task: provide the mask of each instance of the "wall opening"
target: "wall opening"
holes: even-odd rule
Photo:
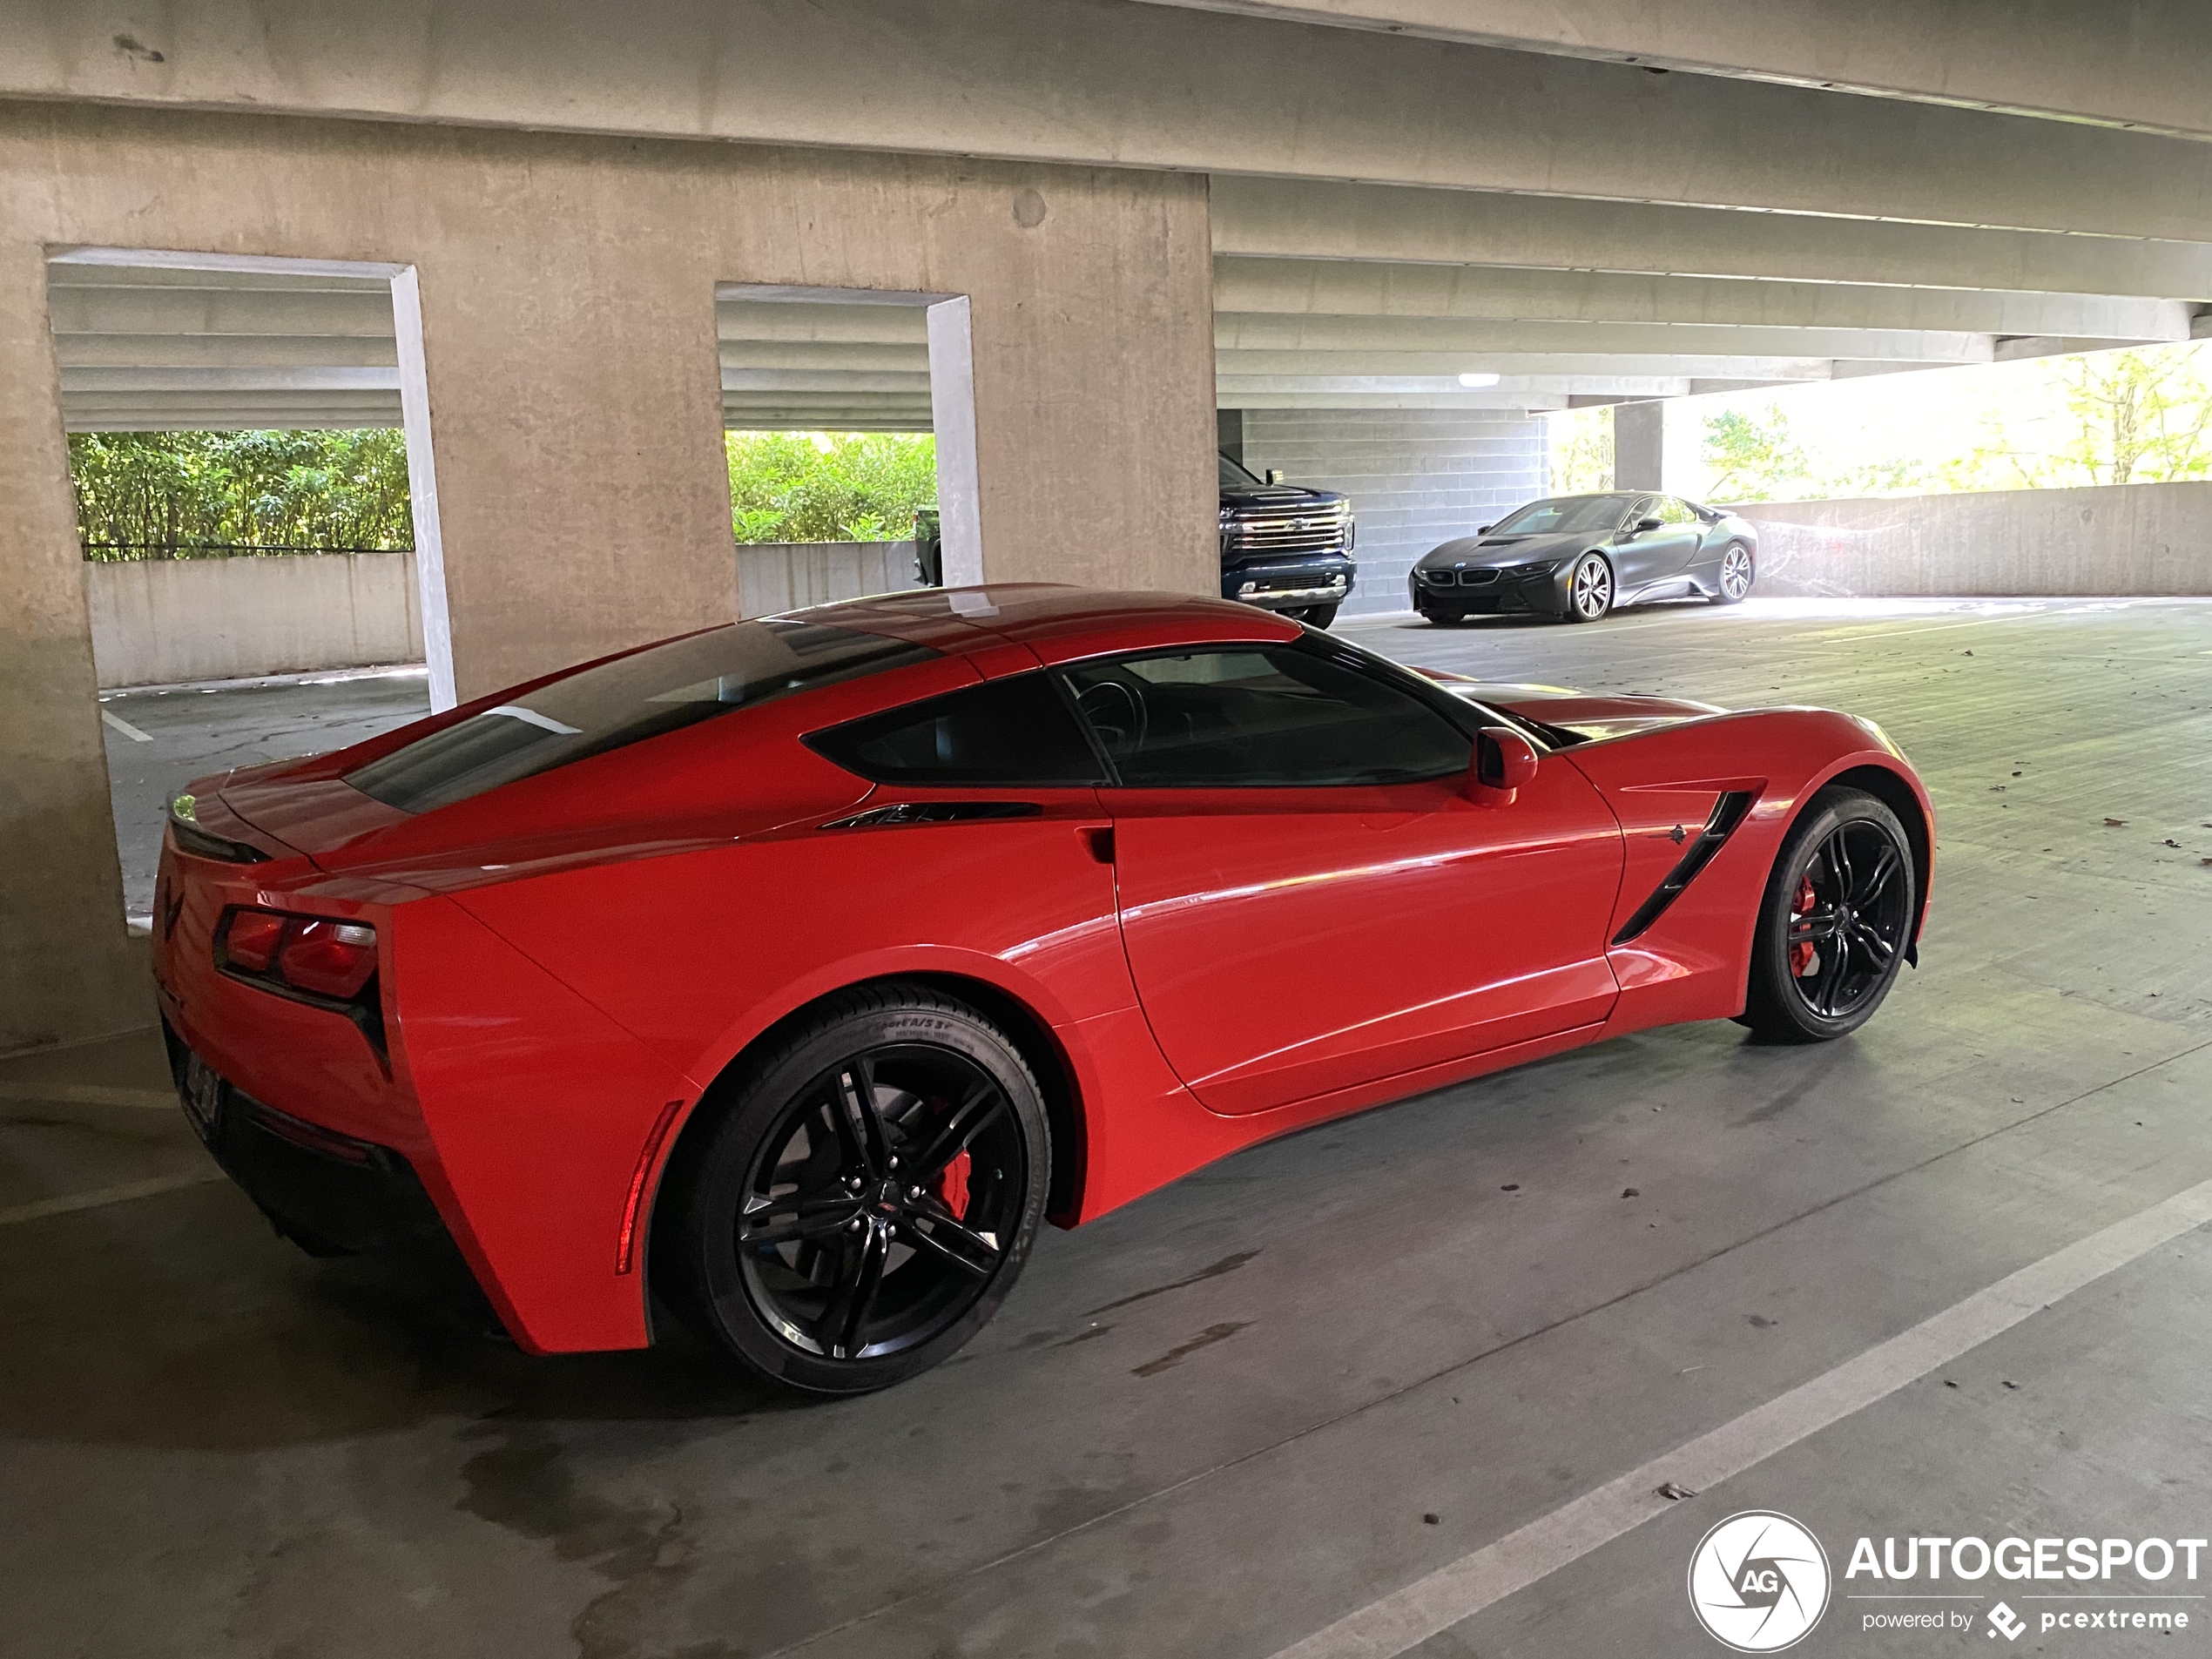
[[[723,412],[731,463],[739,614],[757,615],[932,581],[958,587],[982,579],[968,305],[966,295],[725,282],[715,290]],[[824,452],[819,468],[790,464],[796,434]],[[917,477],[915,438],[934,438],[934,463]],[[833,502],[846,491],[854,514],[840,521]]]
[[[49,302],[71,452],[125,918],[141,928],[148,919],[166,800],[194,778],[227,767],[342,746],[455,701],[415,271],[402,265],[78,247],[49,257]]]

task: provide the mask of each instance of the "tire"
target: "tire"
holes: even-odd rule
[[[1052,1159],[1042,1094],[1028,1065],[1008,1035],[973,1008],[927,986],[895,981],[837,995],[718,1088],[717,1119],[685,1169],[666,1264],[692,1323],[748,1370],[801,1392],[827,1395],[860,1394],[898,1383],[951,1357],[989,1319],[1020,1274],[1044,1212]]]
[[[1310,607],[1298,613],[1298,620],[1317,630],[1326,631],[1332,624],[1338,614],[1339,607],[1336,603]]]
[[[1918,908],[1916,878],[1909,841],[1895,812],[1874,796],[1849,787],[1831,786],[1815,797],[1784,842],[1767,884],[1755,931],[1743,1023],[1765,1040],[1789,1042],[1825,1042],[1851,1034],[1868,1020],[1887,995],[1904,962]],[[1842,948],[1829,951],[1841,930]]]
[[[1614,604],[1615,577],[1610,562],[1602,554],[1592,550],[1576,559],[1572,577],[1565,616],[1568,623],[1594,623],[1610,614]]]
[[[1731,542],[1724,550],[1716,577],[1716,590],[1708,597],[1710,603],[1718,605],[1739,604],[1750,592],[1756,580],[1756,563],[1749,548],[1742,542]]]
[[[1447,626],[1465,620],[1465,613],[1458,611],[1433,610],[1423,609],[1418,613],[1433,626]]]

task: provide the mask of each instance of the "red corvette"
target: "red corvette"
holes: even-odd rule
[[[1217,601],[1028,586],[900,594],[705,630],[513,688],[343,752],[206,779],[173,804],[157,897],[154,969],[179,1091],[210,1150],[288,1238],[319,1253],[448,1232],[518,1343],[536,1352],[644,1345],[656,1307],[672,1309],[757,1371],[818,1393],[878,1388],[942,1359],[970,1337],[1008,1291],[1043,1218],[1073,1226],[1238,1148],[1300,1126],[1648,1025],[1730,1016],[1780,1041],[1841,1036],[1869,1017],[1916,948],[1934,840],[1927,797],[1897,748],[1864,720],[1808,708],[1753,711],[1426,678],[1270,613]]]

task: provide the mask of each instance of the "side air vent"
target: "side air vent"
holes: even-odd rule
[[[1712,859],[1743,819],[1755,798],[1753,791],[1735,791],[1721,794],[1701,833],[1689,841],[1677,864],[1610,941],[1615,946],[1625,944],[1649,928]]]
[[[901,803],[882,806],[821,826],[826,831],[984,820],[1010,819],[1041,815],[1042,808],[1038,803],[1016,801],[937,801]]]

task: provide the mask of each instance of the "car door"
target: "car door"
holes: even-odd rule
[[[1619,563],[1619,587],[1625,593],[1647,589],[1683,577],[1699,549],[1703,523],[1680,499],[1664,496],[1647,497],[1638,503],[1629,519]],[[1634,526],[1646,517],[1661,521],[1656,529],[1635,533]]]
[[[1190,648],[1085,662],[1060,671],[1116,774],[1099,796],[1111,819],[1123,939],[1144,1015],[1170,1064],[1208,1108],[1228,1115],[1255,1112],[1597,1022],[1616,997],[1603,940],[1622,861],[1617,825],[1591,786],[1563,759],[1549,759],[1509,806],[1479,806],[1464,792],[1474,720],[1352,653],[1305,641]]]

